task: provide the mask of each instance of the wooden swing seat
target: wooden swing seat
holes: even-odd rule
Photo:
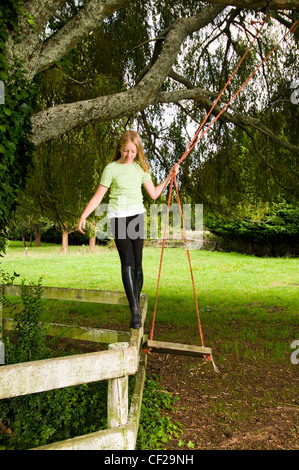
[[[143,345],[142,350],[149,350],[153,352],[169,354],[183,355],[196,357],[200,357],[211,356],[212,352],[211,348],[177,343],[163,342],[164,341],[147,340]]]

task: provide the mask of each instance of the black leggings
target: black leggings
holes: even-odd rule
[[[122,267],[127,266],[138,268],[142,266],[143,241],[144,239],[144,214],[132,215],[134,216],[115,218],[111,218],[110,221],[113,235],[120,258]]]

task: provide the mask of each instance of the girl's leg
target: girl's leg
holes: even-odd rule
[[[136,228],[136,232],[139,236],[132,240],[132,244],[134,256],[135,264],[135,280],[136,284],[137,296],[138,305],[140,305],[140,296],[143,284],[143,277],[142,260],[144,240],[144,218],[143,213],[135,217],[134,222]]]
[[[121,269],[122,279],[126,294],[129,303],[131,314],[130,323],[130,327],[136,329],[142,326],[137,297],[136,281],[135,274],[135,255],[132,241],[128,236],[127,226],[129,221],[124,218],[120,218],[116,219],[113,219],[111,224],[115,241],[121,261]]]
[[[139,329],[142,325],[138,301],[136,286],[135,273],[135,268],[131,266],[122,266],[122,279],[126,294],[129,304],[131,314],[130,319],[130,328]]]
[[[115,218],[111,219],[111,223],[112,231],[115,242],[119,255],[122,267],[126,266],[130,266],[135,267],[135,257],[132,243],[130,239],[127,235],[127,223],[126,218]]]

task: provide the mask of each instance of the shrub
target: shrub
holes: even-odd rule
[[[262,256],[283,256],[287,255],[292,256],[298,256],[299,250],[299,208],[288,204],[279,204],[269,211],[259,220],[251,220],[245,219],[234,221],[210,216],[205,221],[205,226],[214,234],[220,237],[220,245],[222,249],[229,251],[235,251],[250,254],[254,254]]]

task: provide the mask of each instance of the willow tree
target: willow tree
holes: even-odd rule
[[[4,6],[8,4],[7,19],[2,19],[5,44],[2,48],[8,72],[0,78],[4,82],[7,93],[6,112],[11,115],[18,111],[14,107],[8,108],[10,88],[17,85],[16,73],[23,63],[24,76],[28,83],[33,83],[43,71],[52,69],[71,51],[109,21],[117,20],[120,16],[124,19],[123,24],[119,23],[123,38],[131,38],[121,61],[117,49],[124,46],[121,40],[111,52],[111,61],[117,60],[124,77],[126,85],[123,90],[109,91],[99,96],[60,103],[49,103],[42,109],[35,109],[31,115],[32,134],[31,141],[35,146],[56,139],[70,131],[97,122],[113,121],[118,118],[132,116],[146,123],[149,116],[143,113],[153,110],[159,116],[156,106],[163,106],[164,111],[171,104],[185,108],[195,124],[200,114],[192,114],[192,105],[206,112],[217,95],[227,74],[224,66],[221,80],[210,80],[212,74],[206,73],[216,65],[211,62],[211,51],[218,40],[224,44],[223,54],[218,57],[219,65],[228,63],[226,52],[234,48],[238,55],[244,48],[244,42],[250,41],[256,27],[250,24],[251,20],[260,21],[269,10],[272,18],[263,40],[265,45],[276,33],[278,26],[284,31],[295,21],[299,0],[255,0],[251,2],[244,0],[221,0],[200,2],[193,0],[176,1],[150,0],[141,3],[135,0],[81,0],[77,2],[58,0],[29,0],[22,2],[18,0],[5,0]],[[239,101],[222,114],[221,121],[232,129],[238,127],[249,131],[256,130],[279,148],[298,156],[298,143],[285,138],[280,129],[273,130],[270,121],[264,122],[263,113],[257,114],[253,108]],[[11,174],[19,162],[16,158],[11,158],[13,149],[7,144],[7,174]],[[185,49],[191,42],[194,52],[190,66],[183,66]],[[141,25],[147,29],[147,36],[141,43],[136,32]],[[213,112],[217,112],[230,95],[229,88]],[[295,51],[296,45],[296,36],[289,38],[290,45]],[[152,127],[148,125],[149,136],[155,138]],[[187,142],[187,133],[181,142],[182,146]],[[2,126],[2,132],[9,132],[8,127]],[[143,52],[143,60],[137,62],[136,57],[141,57]],[[30,98],[23,93],[24,102]],[[157,124],[157,132],[161,135],[161,129]],[[187,161],[184,170],[188,171]],[[152,139],[148,144],[154,146]]]
[[[68,249],[68,235],[75,230],[78,218],[78,211],[82,211],[86,205],[86,198],[95,192],[105,160],[105,152],[106,142],[103,134],[100,146],[96,135],[102,136],[95,125],[86,127],[78,131],[69,132],[57,142],[47,142],[39,146],[35,153],[34,166],[30,173],[25,190],[28,197],[39,207],[42,214],[53,222],[62,235],[62,249],[66,253]],[[92,221],[90,221],[89,233],[90,239],[94,239],[94,233]]]
[[[172,72],[185,41],[195,33],[211,27],[218,28],[225,22],[228,27],[240,23],[238,16],[232,13],[232,5],[237,5],[239,13],[250,5],[252,11],[259,11],[271,3],[272,12],[279,10],[278,20],[285,24],[292,24],[291,15],[281,17],[280,9],[295,9],[299,7],[299,0],[274,0],[270,2],[261,1],[249,2],[245,1],[199,2],[190,0],[182,2],[160,2],[148,1],[144,21],[149,20],[151,11],[155,15],[155,6],[162,4],[169,10],[178,10],[173,17],[174,21],[165,30],[158,25],[156,38],[149,38],[155,45],[153,52],[140,76],[125,91],[78,102],[52,106],[32,116],[33,134],[33,141],[36,145],[59,136],[71,129],[77,128],[95,121],[104,121],[135,114],[156,103],[175,103],[185,99],[200,101],[207,107],[214,90],[199,88],[197,83],[183,87],[179,86],[170,93],[163,93],[163,85]],[[8,53],[16,55],[25,61],[28,77],[33,79],[38,73],[52,66],[77,44],[109,17],[124,7],[130,15],[130,9],[136,2],[128,0],[110,0],[106,1],[92,0],[81,2],[76,10],[70,9],[70,18],[54,33],[44,39],[42,34],[49,20],[65,2],[60,0],[24,2],[24,15],[19,19],[20,30],[23,34],[22,42],[8,38]],[[246,115],[232,114],[232,116],[226,113],[225,118],[230,122],[255,127],[260,123]],[[263,132],[267,132],[272,140],[280,140],[280,144],[298,152],[298,148],[290,146],[285,140],[260,124]],[[34,26],[28,25],[27,14],[33,20]]]
[[[25,190],[27,194],[47,217],[53,222],[62,235],[62,248],[65,253],[68,248],[68,235],[76,229],[78,216],[84,209],[98,187],[103,168],[111,158],[111,153],[119,128],[127,123],[128,119],[114,121],[94,122],[80,128],[71,130],[56,139],[41,143],[36,149],[33,160],[34,168],[30,173]],[[37,90],[36,108],[41,109],[67,102],[82,101],[109,93],[120,91],[124,88],[124,71],[117,60],[111,60],[111,52],[121,40],[120,22],[123,27],[123,17],[108,21],[85,39],[50,69],[42,71],[35,81]],[[92,215],[88,218],[87,232],[90,248],[94,249],[96,232],[96,218]],[[52,19],[49,28],[60,29],[66,11],[62,10],[59,19]],[[122,57],[128,47],[123,39],[118,55]],[[139,28],[139,38],[143,41],[142,28]]]

